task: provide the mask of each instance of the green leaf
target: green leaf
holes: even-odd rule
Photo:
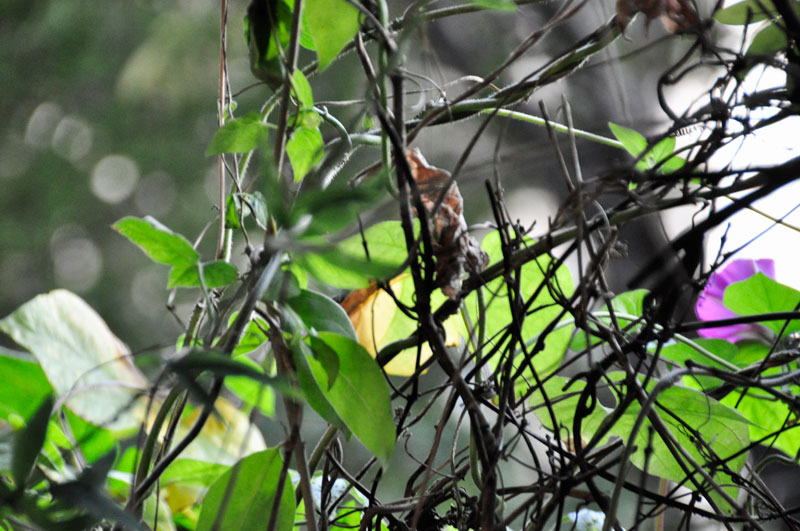
[[[267,142],[269,135],[269,129],[276,126],[262,122],[259,111],[254,111],[241,118],[229,120],[216,131],[206,151],[206,156],[228,153],[247,153],[259,147]]]
[[[574,290],[571,274],[566,266],[562,265],[552,272],[552,260],[545,255],[523,265],[520,271],[519,285],[520,293],[525,303],[538,292],[535,299],[529,306],[522,327],[522,337],[531,352],[539,336],[558,317],[562,309],[555,301],[551,293],[560,293],[562,297],[569,298]],[[484,288],[486,308],[485,320],[486,324],[485,336],[491,347],[503,334],[506,328],[510,326],[512,316],[508,298],[508,287],[504,278],[498,278],[486,284]],[[571,336],[573,324],[559,328],[549,333],[545,339],[541,351],[533,353],[532,364],[542,378],[552,373],[560,364]],[[492,263],[503,259],[501,244],[499,233],[495,231],[487,235],[482,242],[482,247],[489,255]],[[464,300],[474,324],[478,322],[479,306],[477,294],[473,293]],[[500,356],[495,356],[488,362],[494,369],[501,362]],[[522,375],[531,378],[530,368],[526,368]],[[519,367],[522,354],[518,352],[520,356],[515,364]],[[549,285],[546,284],[545,271],[548,275]],[[468,337],[468,331],[463,329],[464,336]]]
[[[170,270],[167,287],[169,289],[176,287],[198,287],[202,285],[210,289],[226,286],[235,281],[238,277],[238,270],[230,264],[222,260],[210,262],[194,264],[186,267],[181,267],[177,266]],[[200,273],[201,269],[203,276],[203,283],[200,282]]]
[[[274,504],[279,503],[276,531],[289,531],[293,530],[295,501],[293,486],[287,474],[284,479],[281,490],[280,498],[277,498],[279,481],[283,464],[279,449],[269,449],[251,455],[239,461],[214,482],[203,500],[197,525],[196,531],[210,531],[214,529],[261,529],[266,527]]]
[[[663,346],[660,351],[661,358],[683,367],[687,361],[691,361],[699,365],[728,370],[724,365],[708,358],[692,346],[679,342]],[[696,339],[692,341],[700,347],[725,360],[734,363],[738,352],[737,346],[727,341],[719,339]],[[717,387],[722,383],[719,379],[708,376],[687,376],[683,379],[685,386],[706,390]]]
[[[300,69],[294,71],[293,80],[294,94],[301,108],[312,108],[314,104],[312,89],[306,77]]]
[[[266,322],[259,318],[255,318],[249,322],[239,342],[232,353],[234,357],[249,353],[257,349],[267,341],[267,337],[264,331],[268,328]],[[228,325],[232,325],[239,312],[235,312],[230,319]],[[256,320],[260,323],[264,330],[257,324]]]
[[[324,189],[316,187],[310,187],[299,196],[292,213],[293,224],[306,215],[311,215],[311,223],[306,230],[305,235],[323,235],[335,233],[341,229],[355,223],[359,215],[377,204],[378,200],[386,195],[386,188],[381,180],[377,178],[355,187],[335,180],[332,185]]]
[[[765,55],[772,55],[786,48],[788,44],[786,30],[782,28],[779,24],[772,23],[759,31],[752,41],[746,52],[746,56]]]
[[[305,11],[310,32],[317,52],[319,64],[319,71],[324,70],[333,60],[344,47],[355,35],[359,28],[359,11],[345,0],[307,0]]]
[[[609,121],[608,125],[614,135],[623,145],[628,152],[635,157],[638,157],[647,147],[647,141],[642,135],[635,131],[613,123]]]
[[[624,315],[641,317],[643,312],[643,303],[644,297],[650,292],[645,289],[639,289],[621,293],[611,300],[611,305],[620,326],[623,330],[635,321],[622,316]],[[578,351],[584,350],[587,347],[586,336],[582,329],[577,329],[574,337],[570,345],[571,349]],[[611,320],[607,313],[607,309],[602,305],[594,315],[601,322],[609,326],[611,325]],[[595,336],[590,336],[590,344],[595,345],[601,342],[601,339]],[[589,324],[589,329],[594,329],[593,325]]]
[[[74,443],[68,440],[68,445],[62,445],[62,449],[72,451],[76,442],[87,462],[92,463],[111,452],[115,449],[119,437],[110,431],[85,420],[68,409],[65,412]],[[48,433],[48,439],[52,441],[53,439]]]
[[[731,25],[743,25],[749,22],[756,22],[776,16],[777,12],[770,0],[745,0],[715,12],[713,18],[720,23]]]
[[[579,380],[572,383],[567,391],[564,387],[570,379],[557,376],[552,376],[544,382],[544,394],[540,387],[531,394],[529,401],[534,413],[545,428],[551,431],[556,431],[556,427],[566,427],[571,433],[573,426],[573,421],[579,402],[580,395],[586,384]],[[589,415],[582,420],[582,433],[585,428],[587,433],[593,433],[603,420],[607,412],[597,401],[595,407]],[[581,437],[589,441],[583,432]],[[556,424],[552,423],[554,416]],[[546,407],[549,402],[550,408]],[[549,414],[552,409],[553,415]]]
[[[268,222],[268,215],[267,202],[263,194],[257,191],[251,194],[249,193],[244,193],[236,196],[242,204],[242,211],[243,215],[252,214],[258,226],[262,229],[266,229]]]
[[[148,216],[143,219],[134,217],[126,217],[116,222],[111,228],[117,231],[143,250],[150,258],[156,262],[168,265],[185,267],[196,264],[199,258],[198,254],[183,236],[176,234],[153,218]]]
[[[385,468],[393,453],[396,435],[396,427],[393,420],[390,399],[390,391],[383,374],[372,357],[355,341],[347,337],[329,332],[322,332],[316,337],[311,337],[312,345],[319,341],[323,342],[339,356],[339,369],[338,374],[331,388],[323,392],[339,416],[353,433],[381,462]],[[320,384],[321,372],[315,369],[315,376]],[[317,364],[316,360],[309,360],[313,364]]]
[[[327,372],[321,364],[315,360],[313,352],[306,342],[295,334],[295,339],[291,342],[292,357],[297,373],[298,384],[304,399],[312,409],[318,413],[323,420],[339,428],[346,437],[350,437],[350,430],[337,413],[323,391],[323,388],[327,389],[328,377]]]
[[[255,77],[263,81],[274,90],[282,84],[285,76],[285,70],[282,59],[279,53],[279,47],[284,48],[288,42],[292,15],[291,8],[282,0],[251,0],[244,20],[245,38],[248,47],[251,71]]]
[[[288,299],[287,303],[303,321],[309,330],[314,329],[318,332],[327,331],[343,335],[355,340],[356,336],[352,323],[343,308],[329,297],[309,290],[302,290],[298,296]]]
[[[729,486],[734,480],[722,472],[712,472],[718,469],[716,456],[725,461],[732,471],[738,473],[745,464],[747,453],[743,451],[749,444],[748,420],[736,411],[697,391],[677,386],[664,390],[659,396],[655,406],[655,411],[666,425],[670,433],[694,460],[710,470],[716,482],[723,485],[729,496],[736,500],[738,488]],[[609,437],[620,436],[626,444],[632,444],[636,448],[631,457],[631,464],[643,471],[649,442],[648,433],[652,425],[647,418],[631,442],[632,427],[642,409],[638,401],[633,400],[599,444],[603,444]],[[648,465],[647,472],[656,476],[679,482],[686,482],[686,475],[658,433],[654,431],[652,440],[651,455]],[[591,438],[600,425],[596,408],[583,423],[581,436],[585,440]],[[725,512],[730,512],[732,508],[725,504],[718,492],[713,491],[711,496]],[[571,421],[569,408],[570,398],[560,408]],[[620,373],[609,373],[612,380],[618,380],[625,377]],[[699,444],[697,439],[708,442],[710,450]],[[536,416],[547,418],[547,411],[541,411]],[[557,403],[558,397],[549,396],[550,400]],[[703,484],[703,478],[695,474],[697,480]],[[691,430],[700,433],[698,437]],[[609,416],[613,410],[607,409]],[[571,424],[562,422],[569,428]]]
[[[749,428],[750,440],[754,442],[759,441],[761,444],[777,448],[785,453],[792,459],[796,459],[800,450],[800,425],[796,415],[788,404],[778,400],[764,391],[754,388],[749,388],[746,393],[736,392],[730,393],[723,399],[722,403],[734,408],[751,421]]]
[[[387,279],[398,273],[408,257],[402,226],[398,221],[387,221],[375,225],[365,230],[363,241],[360,233],[346,239],[329,251],[300,254],[295,257],[298,264],[319,281],[330,286],[343,289],[354,289],[368,287],[371,279]],[[369,259],[364,249],[364,239],[369,251]],[[418,221],[415,221],[415,233],[417,232]]]
[[[322,160],[324,144],[320,131],[316,128],[300,127],[293,132],[291,139],[287,142],[286,151],[292,165],[294,172],[294,179],[296,183],[302,180],[311,169]]]
[[[664,174],[669,174],[674,172],[682,168],[686,164],[686,160],[678,156],[672,156],[664,162],[659,168],[660,172]]]
[[[27,421],[34,413],[46,397],[54,392],[43,370],[34,357],[27,353],[13,351],[0,347],[0,373],[3,379],[3,383],[0,387],[0,418],[8,422],[10,415],[17,415]]]
[[[325,385],[321,385],[322,393],[330,392],[337,377],[339,372],[339,359],[338,354],[334,351],[325,343],[315,336],[309,336],[308,340],[315,359],[322,367],[327,377]],[[315,368],[312,364],[312,373]]]
[[[134,411],[142,404],[133,401],[136,395],[146,391],[148,383],[131,361],[127,348],[113,334],[102,319],[80,297],[66,290],[56,290],[30,300],[0,322],[0,329],[35,356],[56,392],[76,414],[93,423],[114,430],[138,427],[141,419]]]
[[[760,272],[746,280],[732,284],[725,289],[723,300],[725,306],[738,315],[745,316],[776,312],[784,312],[797,310],[800,305],[800,292],[788,286],[781,284]],[[784,325],[784,321],[765,321],[760,323],[776,334],[780,333]],[[800,319],[790,320],[784,334],[786,335],[800,331]]]
[[[225,227],[228,229],[238,229],[242,227],[239,221],[239,212],[241,207],[238,203],[236,194],[231,193],[227,196],[225,214]]]
[[[281,301],[298,296],[301,292],[300,282],[295,274],[295,270],[290,267],[284,266],[276,272],[271,280],[263,297],[264,301]]]
[[[648,158],[652,157],[652,167],[665,160],[673,154],[675,148],[676,140],[674,136],[668,136],[657,143],[649,151],[647,155]]]
[[[258,408],[264,415],[271,418],[274,414],[275,408],[275,395],[270,388],[263,382],[248,376],[228,376],[225,380],[225,385],[230,391],[241,399],[249,406]],[[248,366],[257,372],[262,373],[264,372],[260,366],[245,355],[240,355],[233,358],[234,361]]]
[[[39,454],[44,444],[50,416],[53,410],[53,398],[49,395],[39,406],[27,425],[16,433],[14,439],[14,447],[11,466],[12,477],[18,490],[23,491],[36,462]]]
[[[161,485],[165,486],[173,484],[179,484],[205,486],[209,486],[221,476],[225,472],[231,468],[225,465],[193,459],[178,458],[174,461],[164,472],[160,478]]]
[[[717,463],[716,456],[723,460],[732,471],[738,473],[745,464],[747,454],[744,450],[749,444],[749,421],[737,411],[695,390],[674,386],[663,391],[658,397],[655,410],[664,422],[672,435],[694,460],[709,469],[713,463]],[[652,452],[648,467],[648,473],[664,478],[681,482],[687,477],[659,435],[654,432]],[[618,435],[628,444],[635,421],[641,410],[641,405],[634,400],[610,430],[609,436]],[[648,429],[652,424],[646,419],[632,443],[637,446],[631,458],[631,463],[640,470],[644,469],[645,455],[648,444]],[[733,485],[733,479],[721,472],[712,475],[718,484]],[[718,493],[712,493],[712,498],[728,513],[731,509],[721,499]],[[689,429],[699,432],[699,440],[706,441],[714,455],[698,443],[698,439]],[[725,486],[726,491],[735,501],[738,488]],[[617,380],[625,377],[619,373],[610,373],[610,378]],[[696,474],[697,481],[704,481]]]
[[[272,387],[285,394],[292,396],[295,392],[282,377],[266,375],[260,367],[252,363],[244,362],[240,359],[233,359],[221,353],[208,350],[191,350],[186,354],[171,360],[168,363],[170,369],[184,380],[193,380],[195,375],[203,371],[209,371],[219,376],[242,376]]]

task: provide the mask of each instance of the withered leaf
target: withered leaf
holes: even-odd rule
[[[654,18],[660,18],[666,30],[672,33],[680,33],[692,31],[698,24],[698,15],[689,0],[617,0],[617,22],[622,30],[626,28],[632,17],[638,12],[644,13],[648,25]]]
[[[463,199],[457,186],[447,171],[429,165],[419,150],[416,148],[405,153],[420,194],[422,203],[428,214],[433,240],[433,253],[436,260],[436,279],[443,292],[452,300],[456,297],[461,287],[461,277],[467,272],[478,273],[487,265],[489,257],[481,248],[479,244],[468,232],[468,228],[463,215]]]

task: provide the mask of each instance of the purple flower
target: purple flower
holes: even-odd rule
[[[711,275],[704,290],[700,295],[695,306],[695,311],[699,319],[703,321],[712,321],[738,317],[738,315],[724,306],[723,299],[725,289],[733,283],[745,280],[758,273],[762,273],[771,278],[775,278],[775,268],[773,259],[740,259],[729,263],[724,269]],[[764,329],[759,324],[739,324],[729,326],[701,329],[697,331],[701,337],[724,339],[732,343],[742,339],[764,338]]]

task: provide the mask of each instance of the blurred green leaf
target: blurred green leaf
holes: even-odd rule
[[[114,430],[138,427],[141,419],[134,411],[138,406],[134,399],[137,393],[147,389],[147,381],[133,364],[126,347],[113,334],[102,319],[80,297],[66,290],[56,290],[30,300],[0,322],[0,328],[17,343],[27,349],[36,357],[59,398],[67,398],[66,403],[76,414],[91,422]]]
[[[330,286],[345,289],[352,289],[368,287],[371,279],[387,279],[395,275],[408,258],[402,226],[398,221],[387,221],[375,225],[365,230],[363,240],[360,233],[346,239],[329,251],[300,254],[295,257],[297,263],[318,280]],[[364,240],[369,251],[369,259],[364,248]],[[419,227],[416,220],[415,227]]]
[[[293,530],[295,505],[294,490],[288,475],[284,479],[281,489],[280,498],[276,498],[283,464],[279,449],[269,449],[248,456],[236,463],[214,482],[203,500],[197,525],[197,531],[210,531],[214,529],[261,529],[266,527],[274,504],[279,503],[275,531],[289,531]]]
[[[386,466],[393,453],[396,436],[396,430],[391,409],[389,387],[382,372],[373,358],[355,341],[347,337],[329,332],[321,332],[318,336],[310,338],[313,346],[317,341],[325,342],[339,357],[339,367],[338,374],[330,389],[323,392],[339,416],[362,443],[369,450]],[[322,371],[314,370],[317,381],[321,384]],[[318,363],[316,360],[309,360],[312,365]]]
[[[263,81],[274,90],[282,84],[285,76],[285,70],[278,46],[285,47],[289,40],[289,30],[291,23],[291,9],[281,0],[251,0],[244,20],[245,38],[248,47],[251,71],[255,77]]]
[[[552,294],[556,293],[568,298],[574,291],[572,277],[567,267],[563,265],[553,270],[553,263],[549,257],[543,256],[522,266],[519,278],[519,293],[526,304],[531,297],[536,296],[528,307],[526,316],[522,325],[522,339],[532,349],[538,338],[561,312],[561,307],[555,300]],[[503,277],[488,282],[484,288],[486,309],[485,308],[486,325],[485,336],[490,346],[498,341],[504,330],[510,326],[512,316],[508,298],[508,285]],[[544,347],[532,357],[532,364],[542,378],[552,373],[560,364],[570,340],[573,326],[569,325],[550,332],[543,343]],[[481,245],[490,257],[491,262],[502,261],[503,255],[499,233],[495,231],[485,236]],[[478,323],[479,305],[477,294],[473,292],[465,299],[465,303],[474,323]],[[489,362],[490,366],[497,367],[501,356],[494,356]],[[529,367],[521,373],[533,379]],[[469,332],[462,325],[462,335],[469,337]],[[522,358],[519,352],[520,358],[515,364],[518,368]]]
[[[641,134],[631,129],[609,122],[608,125],[614,135],[623,145],[628,152],[635,157],[638,157],[647,147],[647,141]]]
[[[543,388],[538,388],[530,395],[529,402],[533,412],[544,426],[552,432],[564,425],[571,433],[575,414],[578,407],[580,395],[586,384],[582,381],[578,380],[572,383],[567,391],[563,387],[569,382],[568,378],[553,376],[544,381]],[[592,433],[598,427],[607,414],[607,410],[597,402],[589,415],[582,420],[582,425],[588,433]],[[588,440],[585,433],[581,433],[582,437]]]
[[[59,484],[51,484],[50,491],[56,500],[70,507],[85,511],[98,520],[107,520],[121,524],[127,529],[139,531],[144,531],[148,528],[121,507],[105,493],[105,482],[115,457],[114,453],[109,453],[92,466],[83,470],[78,479]]]
[[[218,260],[211,262],[194,264],[183,267],[175,266],[170,270],[167,287],[169,289],[176,287],[198,287],[202,285],[209,289],[222,287],[230,284],[238,278],[238,272],[236,268],[230,264],[222,260]],[[203,277],[203,283],[200,282],[200,274],[201,270]]]
[[[344,47],[355,35],[359,28],[359,11],[345,0],[307,0],[305,11],[311,36],[314,42],[318,58],[320,71],[324,70],[335,58]]]
[[[720,23],[731,25],[743,25],[749,22],[756,22],[773,17],[778,13],[770,0],[744,0],[719,10],[715,12],[713,18]]]
[[[192,350],[185,354],[168,362],[170,369],[184,381],[193,380],[196,375],[203,371],[208,371],[218,376],[242,376],[270,386],[293,397],[295,393],[283,377],[266,375],[261,368],[256,366],[252,363],[244,362],[241,358],[235,359],[218,352],[207,350]]]
[[[232,193],[227,196],[225,214],[225,227],[229,229],[238,229],[242,226],[239,221],[239,214],[240,206],[235,194]]]
[[[300,69],[296,69],[293,76],[294,89],[294,93],[301,108],[312,108],[314,104],[312,89],[306,77]]]
[[[337,333],[355,340],[356,336],[353,326],[347,314],[341,306],[329,297],[309,290],[302,290],[299,295],[288,299],[287,303],[303,321],[309,330],[314,329],[318,332],[325,331]]]
[[[165,470],[160,479],[161,484],[165,486],[176,483],[192,485],[209,486],[221,476],[226,471],[231,467],[222,464],[190,459],[178,458]]]
[[[311,169],[322,160],[324,144],[320,131],[316,128],[299,127],[293,131],[292,135],[286,146],[286,151],[293,169],[295,182],[302,180]]]
[[[152,260],[163,264],[183,267],[196,264],[200,256],[183,236],[176,234],[156,220],[148,216],[143,219],[129,216],[118,221],[111,227],[117,231],[143,250]]]
[[[88,463],[93,463],[113,450],[118,442],[118,436],[110,431],[85,420],[68,409],[65,412],[66,416],[74,443],[70,440],[68,446],[61,446],[65,449],[72,450],[76,444],[80,449],[84,457]],[[52,439],[48,434],[48,439]]]
[[[338,354],[334,351],[324,342],[317,337],[312,335],[308,339],[309,343],[315,359],[323,368],[327,377],[325,386],[320,385],[323,393],[329,393],[338,375],[339,369],[339,359]]]
[[[10,415],[18,415],[25,420],[30,419],[33,414],[46,397],[54,392],[42,368],[33,356],[27,353],[14,351],[0,347],[0,372],[3,376],[3,385],[0,385],[0,419],[8,421]]]
[[[266,199],[261,192],[255,192],[253,193],[244,193],[240,195],[237,195],[237,199],[242,203],[243,216],[250,212],[255,219],[257,224],[262,230],[266,229],[268,222],[268,212]]]
[[[36,463],[39,454],[44,444],[50,417],[53,411],[54,402],[52,395],[48,395],[38,408],[25,427],[16,432],[14,439],[14,443],[11,466],[12,477],[18,490],[24,490],[28,479]]]
[[[225,386],[234,394],[249,406],[258,408],[266,417],[273,417],[275,410],[275,395],[270,387],[260,380],[252,378],[248,376],[228,376],[225,380]],[[264,372],[260,366],[245,355],[234,356],[233,360],[237,362],[248,366],[254,370],[260,373]]]
[[[327,422],[339,428],[346,437],[350,437],[350,430],[339,416],[336,411],[328,400],[321,387],[327,388],[327,372],[314,358],[313,352],[304,339],[297,337],[291,343],[293,361],[297,372],[298,384],[304,399],[308,404],[315,411]]]
[[[386,195],[386,189],[379,179],[373,179],[368,182],[355,187],[336,181],[330,186],[324,189],[312,187],[302,192],[295,203],[292,215],[294,220],[307,215],[311,215],[311,223],[306,231],[305,235],[321,235],[334,234],[338,231],[355,223],[359,215],[375,206],[380,199]]]
[[[773,22],[762,29],[756,34],[746,52],[746,56],[765,55],[772,55],[786,48],[788,41],[786,30],[778,24]]]
[[[756,315],[768,313],[794,311],[800,308],[800,292],[788,286],[784,285],[761,273],[757,273],[746,280],[734,283],[726,288],[723,297],[724,305],[736,314],[743,316]],[[776,334],[780,333],[784,325],[784,321],[765,321],[760,323]],[[789,321],[784,334],[785,335],[800,331],[800,318]]]
[[[254,111],[243,117],[229,120],[216,131],[206,151],[206,156],[215,155],[223,153],[247,153],[263,145],[268,141],[270,128],[275,128],[273,124],[262,122],[259,111]]]

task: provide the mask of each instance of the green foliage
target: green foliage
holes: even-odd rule
[[[220,260],[205,263],[200,261],[199,255],[184,237],[174,233],[149,216],[144,219],[127,217],[113,224],[114,229],[138,246],[154,261],[171,266],[167,287],[197,287],[214,288],[227,285],[235,281],[238,275],[237,269],[225,262]]]
[[[289,30],[291,23],[291,7],[282,0],[251,0],[245,19],[245,37],[249,52],[250,68],[254,76],[263,81],[272,89],[276,89],[283,83],[285,76],[285,69],[283,65],[282,49],[289,42]]]
[[[547,257],[540,257],[521,266],[518,277],[518,293],[527,304],[519,338],[525,343],[524,352],[521,346],[515,345],[514,369],[521,371],[520,383],[532,378],[529,362],[541,377],[549,375],[557,369],[561,362],[572,333],[572,327],[568,320],[545,336],[543,334],[563,311],[558,301],[571,296],[574,290],[571,274],[563,264],[557,265]],[[484,289],[485,305],[485,335],[491,346],[508,340],[507,332],[513,334],[512,309],[509,300],[509,285],[500,277],[486,284]],[[492,262],[503,261],[503,252],[499,232],[492,232],[483,239],[482,246]],[[476,323],[481,312],[477,294],[472,294],[465,299],[465,305],[472,316],[472,322]],[[506,361],[496,356],[488,360],[492,367],[497,367]],[[534,244],[530,239],[525,244]],[[463,329],[465,337],[470,335]]]
[[[617,141],[558,124],[552,129],[627,150],[650,194],[629,194],[619,208],[590,218],[586,206],[604,193],[604,179],[583,179],[538,243],[510,220],[496,183],[489,183],[496,228],[482,239],[488,267],[468,232],[457,182],[433,182],[448,174],[412,161],[409,183],[400,159],[417,127],[486,112],[542,125],[543,121],[509,109],[541,87],[564,77],[620,36],[621,23],[606,24],[524,80],[467,101],[426,101],[412,118],[399,95],[409,92],[406,54],[421,22],[464,12],[517,11],[518,1],[480,0],[431,10],[422,2],[379,31],[375,24],[391,15],[387,2],[353,4],[345,0],[250,0],[244,26],[250,69],[274,93],[265,103],[241,90],[245,115],[234,118],[228,78],[220,80],[222,121],[205,150],[224,164],[224,204],[207,216],[210,221],[195,243],[151,217],[123,217],[112,226],[153,261],[169,267],[167,288],[190,287],[194,305],[167,299],[184,332],[175,350],[151,353],[176,338],[146,332],[147,376],[134,363],[132,354],[84,300],[64,289],[36,296],[0,321],[0,329],[25,352],[0,347],[0,417],[8,426],[0,436],[0,509],[29,528],[86,529],[107,521],[129,529],[254,529],[268,526],[287,531],[322,516],[329,526],[391,529],[408,526],[456,529],[496,527],[517,510],[505,505],[517,486],[496,490],[496,467],[544,444],[552,470],[537,470],[549,483],[529,506],[560,509],[582,480],[627,465],[689,487],[711,500],[725,520],[745,485],[740,476],[753,444],[768,444],[796,459],[800,445],[795,398],[800,391],[790,371],[797,371],[795,333],[800,332],[800,319],[759,321],[759,338],[735,343],[676,333],[681,324],[652,318],[645,289],[612,295],[602,274],[621,218],[653,211],[652,198],[673,200],[675,188],[660,188],[663,177],[685,166],[672,135],[653,142],[634,130],[608,123]],[[760,63],[778,65],[791,42],[772,2],[742,1],[713,15],[725,25],[767,21],[729,75]],[[439,409],[443,413],[418,472],[404,479],[413,511],[375,498],[378,483],[395,459],[398,437]],[[799,310],[800,292],[760,274],[727,287],[723,305],[738,317]],[[338,58],[355,47],[367,75],[351,82],[367,102],[336,109],[326,77]],[[356,482],[344,471],[337,436],[357,439],[371,456],[347,455],[369,463]],[[716,198],[716,184],[703,182],[702,193],[687,186],[680,191],[687,204]],[[595,459],[619,439],[628,459],[608,464]],[[380,145],[367,166],[347,166],[357,148]],[[576,247],[587,258],[574,280],[565,262]],[[203,261],[199,250],[219,235],[221,259]],[[440,290],[448,268],[458,268],[461,290]],[[179,65],[170,47],[155,70],[168,73]],[[552,435],[530,437],[529,410]],[[308,423],[326,422],[326,434],[310,445]],[[171,24],[162,24],[149,51],[161,52]],[[283,448],[267,448],[260,432],[286,436]],[[447,433],[454,432],[446,469],[438,463]],[[135,74],[121,75],[120,96],[134,86]],[[210,210],[180,196],[190,215]],[[476,500],[461,480],[469,474],[480,491]],[[675,12],[644,13],[676,23]],[[175,16],[175,32],[193,27]],[[122,69],[141,74],[141,59]],[[443,517],[436,512],[452,500],[454,509]],[[384,220],[399,209],[405,222]],[[185,171],[198,189],[197,168]],[[296,58],[290,41],[306,48]],[[379,510],[365,521],[365,507]]]
[[[129,429],[139,425],[139,419],[130,411],[136,390],[145,389],[146,381],[128,358],[119,339],[114,336],[100,317],[79,297],[63,289],[35,297],[0,322],[0,329],[34,355],[58,396],[67,398],[67,405],[80,416],[96,424],[116,429]]]
[[[754,315],[778,312],[785,312],[796,311],[800,306],[800,292],[788,286],[783,285],[761,273],[759,273],[743,281],[732,284],[724,291],[724,305],[735,313],[741,315]],[[791,334],[800,330],[800,319],[794,319],[785,323],[781,321],[765,321],[761,323],[775,334]]]
[[[229,120],[217,130],[208,147],[205,155],[216,155],[224,153],[247,153],[265,145],[268,139],[270,129],[276,126],[263,122],[259,111],[254,111],[243,117]]]
[[[308,290],[302,290],[298,295],[287,300],[287,304],[298,316],[309,330],[315,330],[319,332],[332,332],[356,340],[356,335],[352,323],[347,314],[340,305],[327,296]]]
[[[359,11],[345,0],[307,0],[305,13],[308,21],[308,28],[311,34],[317,53],[320,71],[326,69],[343,48],[355,35],[359,28]]]
[[[50,416],[53,410],[53,401],[52,396],[48,396],[39,406],[27,425],[15,434],[11,466],[11,475],[18,490],[24,490],[45,440]]]
[[[203,531],[215,529],[254,529],[263,527],[270,518],[274,504],[278,503],[276,526],[277,531],[288,531],[293,528],[294,518],[294,492],[291,482],[286,475],[281,483],[282,458],[278,449],[270,449],[245,457],[219,477],[211,486],[204,498],[196,530]]]
[[[318,336],[312,336],[310,344],[313,350],[329,349],[339,357],[338,373],[331,387],[326,389],[325,371],[315,359],[309,359],[314,375],[327,400],[352,433],[386,466],[393,453],[396,435],[390,404],[390,391],[383,374],[363,347],[350,338],[329,332],[320,332]]]
[[[743,0],[717,11],[714,15],[715,20],[724,24],[735,25],[742,25],[754,22],[758,22],[769,18],[773,18],[777,13],[771,1],[769,0]]]
[[[678,170],[685,164],[685,160],[673,155],[675,148],[675,138],[670,135],[652,146],[648,146],[648,141],[639,133],[631,129],[609,122],[609,127],[614,135],[623,145],[630,154],[637,158],[636,169],[640,171],[655,169],[659,172],[667,174]]]
[[[386,279],[400,272],[408,257],[403,231],[400,222],[387,221],[373,226],[365,230],[363,235],[356,234],[338,243],[334,248],[314,253],[306,253],[295,257],[298,264],[319,281],[336,288],[351,289],[367,287],[372,279]]]

